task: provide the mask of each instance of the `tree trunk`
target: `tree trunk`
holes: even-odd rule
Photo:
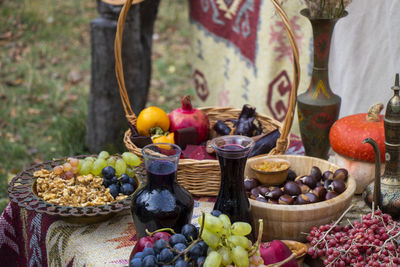
[[[91,68],[91,84],[88,113],[86,125],[87,132],[86,136],[88,147],[91,153],[96,153],[102,150],[107,150],[111,152],[117,152],[126,150],[123,144],[123,135],[128,126],[122,105],[115,73],[114,43],[119,13],[122,7],[108,4],[100,0],[97,0],[100,17],[91,21],[91,55],[92,59]],[[160,0],[151,0],[132,6],[126,19],[123,39],[122,56],[126,89],[131,101],[131,105],[136,115],[145,107],[149,89],[151,74],[151,54],[153,29]]]

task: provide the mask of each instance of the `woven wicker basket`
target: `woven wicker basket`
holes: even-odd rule
[[[188,190],[192,194],[196,196],[215,196],[218,194],[220,185],[220,168],[217,160],[203,160],[183,159],[179,161],[178,176],[178,182]],[[273,155],[278,154],[285,154],[289,143],[288,138],[293,120],[297,94],[300,78],[300,70],[298,49],[295,41],[293,32],[290,25],[288,17],[278,2],[278,0],[271,0],[284,23],[290,42],[293,54],[294,62],[293,75],[294,79],[291,91],[288,111],[283,124],[267,116],[257,114],[257,118],[261,121],[264,127],[268,130],[280,129],[281,135],[276,146],[269,154]],[[121,53],[122,47],[122,36],[127,13],[132,5],[142,2],[144,0],[127,0],[122,8],[118,21],[117,30],[115,41],[115,47],[116,75],[122,102],[128,122],[136,126],[136,116],[132,110],[125,86]],[[219,119],[221,120],[234,118],[239,116],[241,110],[233,108],[207,107],[209,108],[200,108],[208,115],[211,126]],[[128,150],[142,157],[141,149],[135,146],[129,138],[132,134],[131,130],[126,130],[124,138],[124,143]]]

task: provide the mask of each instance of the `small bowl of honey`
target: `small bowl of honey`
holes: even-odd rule
[[[250,168],[255,172],[257,180],[263,185],[271,186],[274,185],[280,185],[285,182],[288,174],[288,170],[290,167],[290,162],[286,160],[282,159],[274,158],[268,159],[264,159],[256,160],[250,163]]]

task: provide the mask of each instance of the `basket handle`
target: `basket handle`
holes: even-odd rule
[[[299,52],[291,26],[290,22],[287,15],[278,1],[279,0],[271,0],[276,10],[280,16],[284,24],[285,28],[287,34],[291,45],[293,56],[293,70],[294,82],[292,83],[292,87],[290,96],[289,101],[289,106],[283,125],[280,138],[277,140],[276,147],[272,149],[269,153],[269,155],[276,155],[283,154],[287,151],[288,140],[291,128],[293,121],[294,113],[297,100],[297,90],[299,86],[300,82],[300,73]]]
[[[289,100],[289,107],[283,125],[280,138],[277,141],[276,147],[272,150],[268,153],[272,155],[279,154],[283,154],[286,152],[288,143],[288,137],[292,125],[297,97],[297,91],[300,81],[300,73],[299,54],[297,45],[295,39],[288,17],[282,7],[277,0],[271,0],[277,12],[280,16],[284,24],[291,46],[293,54],[293,73],[294,79]],[[124,28],[124,24],[129,10],[132,5],[145,1],[143,0],[126,0],[122,8],[118,21],[114,46],[115,58],[115,68],[117,81],[122,102],[128,122],[130,122],[133,126],[136,120],[136,116],[133,111],[130,104],[125,85],[121,52],[122,48],[122,37]]]

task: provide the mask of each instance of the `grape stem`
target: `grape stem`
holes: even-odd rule
[[[153,235],[158,232],[163,232],[168,231],[174,234],[176,234],[176,232],[171,228],[161,228],[163,229],[159,229],[153,232],[150,232],[147,228],[145,231],[147,235],[151,237]]]
[[[315,244],[313,248],[315,249],[322,240],[325,240],[326,237],[332,229],[334,229],[336,225],[338,225],[340,222],[349,211],[353,208],[354,204],[351,204],[343,213],[336,221],[328,230],[323,236],[323,237],[319,239],[317,243]]]
[[[171,264],[175,262],[181,256],[187,253],[194,245],[198,243],[202,240],[201,238],[205,223],[205,214],[203,210],[202,213],[202,222],[201,224],[198,238],[191,243],[187,248],[179,253],[178,254],[172,261],[167,264]]]
[[[261,219],[259,219],[259,226],[258,237],[256,242],[251,249],[249,253],[249,257],[253,256],[260,249],[261,241],[263,233],[263,220]]]
[[[289,257],[284,260],[280,262],[275,263],[267,265],[265,266],[268,267],[279,267],[287,263],[296,258],[296,254],[292,253]]]

